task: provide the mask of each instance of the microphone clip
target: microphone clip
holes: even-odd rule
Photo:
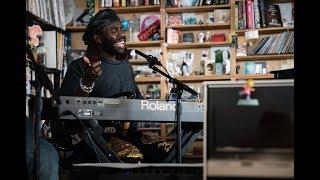
[[[151,68],[155,66],[156,65],[162,66],[161,62],[157,59],[158,58],[151,55],[147,55],[138,50],[132,50],[130,54],[131,56],[135,56],[135,54],[137,54],[141,56],[146,59],[146,60],[149,64],[150,69]]]

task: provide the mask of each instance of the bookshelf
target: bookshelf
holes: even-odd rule
[[[294,54],[290,52],[289,48],[286,48],[291,46],[290,38],[294,38],[289,35],[294,33],[294,27],[290,26],[271,27],[265,26],[267,27],[262,28],[262,23],[261,14],[259,19],[261,27],[259,28],[255,28],[255,21],[254,14],[252,20],[253,24],[253,28],[249,29],[240,29],[240,24],[237,30],[236,27],[236,23],[240,21],[239,3],[244,3],[241,5],[246,6],[245,1],[237,0],[232,0],[230,5],[232,14],[231,21],[232,26],[231,29],[232,33],[238,36],[238,45],[246,43],[251,43],[253,48],[258,47],[254,52],[253,55],[239,56],[235,53],[233,66],[232,69],[234,68],[241,67],[239,72],[239,74],[235,74],[233,77],[234,80],[251,78],[256,79],[270,79],[274,78],[273,74],[268,74],[269,71],[282,69],[285,67],[289,68],[293,68]],[[245,68],[245,64],[250,62],[255,63],[257,62],[261,64],[261,62],[266,64],[266,68],[267,74],[258,74],[250,75],[242,74],[244,69],[241,68]],[[245,32],[255,30],[258,32],[258,39],[246,40]],[[281,3],[289,3],[294,2],[289,0],[281,1],[283,0],[274,1],[270,1],[271,4],[279,4],[279,12],[281,15],[281,8],[280,10]],[[267,41],[263,42],[261,39],[271,37],[269,42]],[[266,24],[269,21],[266,16]],[[244,20],[247,24],[248,19]],[[261,47],[258,46],[260,42],[261,43]],[[267,48],[263,50],[264,47],[268,47]],[[253,7],[253,13],[254,11],[254,4]],[[259,5],[258,8],[262,8]],[[278,48],[280,47],[286,47],[284,48]],[[248,48],[247,50],[246,50],[248,55]],[[236,11],[238,13],[236,16]],[[260,53],[263,51],[265,53]],[[284,5],[282,4],[282,8]],[[256,52],[261,51],[258,53]],[[264,55],[257,55],[262,54]]]
[[[238,36],[238,44],[245,41],[244,35],[246,31],[250,31],[250,29],[235,29],[235,3],[239,2],[243,2],[243,0],[230,0],[228,4],[218,5],[197,6],[185,7],[168,7],[165,1],[162,0],[160,5],[133,6],[125,7],[111,7],[120,15],[124,15],[128,16],[137,15],[148,13],[160,13],[161,18],[161,40],[157,41],[126,42],[127,47],[140,49],[151,48],[160,48],[162,51],[162,55],[159,60],[165,65],[167,64],[168,56],[169,51],[175,51],[184,50],[198,53],[205,49],[209,49],[212,47],[225,47],[229,46],[228,40],[221,42],[206,42],[200,43],[196,41],[192,43],[186,43],[170,44],[166,43],[166,29],[171,28],[178,29],[182,31],[191,32],[210,31],[227,32],[227,34],[234,34]],[[278,54],[262,55],[240,56],[236,56],[236,48],[231,48],[231,71],[230,75],[217,76],[211,75],[196,75],[177,77],[185,82],[200,82],[209,80],[237,80],[243,78],[250,78],[259,79],[260,76],[262,79],[269,78],[273,78],[272,74],[250,75],[236,74],[236,70],[237,65],[250,61],[259,61],[272,62],[273,66],[276,67],[275,63],[290,59],[294,59],[294,54]],[[211,12],[218,9],[230,9],[230,13],[231,19],[230,23],[214,24],[203,24],[181,25],[166,25],[166,19],[170,14],[193,13],[204,13]],[[269,27],[265,28],[256,29],[261,37],[265,35],[275,34],[288,31],[294,31],[294,27]],[[153,83],[157,83],[162,85],[161,89],[167,89],[166,84],[162,81],[167,81],[158,77],[142,77],[137,79],[137,82],[142,84]],[[85,31],[85,26],[76,27],[68,26],[66,30],[75,33]],[[144,60],[141,60],[129,60],[134,65],[144,65],[148,63]],[[105,7],[100,7],[100,0],[95,0],[95,10],[96,12]],[[275,3],[292,2],[289,0],[283,1],[271,1]],[[197,56],[198,60],[201,57]]]
[[[36,39],[39,41],[38,45],[33,44],[34,48],[31,54],[26,53],[26,113],[32,120],[35,113],[31,110],[35,108],[34,104],[36,96],[37,95],[35,89],[34,82],[36,82],[36,69],[40,69],[40,76],[45,76],[49,82],[42,82],[43,91],[40,92],[43,103],[40,108],[44,107],[45,104],[49,103],[50,105],[55,104],[54,98],[53,98],[51,93],[47,88],[49,83],[51,82],[53,88],[53,92],[57,95],[59,94],[61,84],[64,74],[64,62],[65,64],[64,56],[65,48],[64,39],[66,31],[65,22],[62,17],[64,17],[64,9],[63,2],[58,4],[58,0],[42,1],[39,5],[39,1],[31,0],[26,1],[26,33],[30,33],[28,28],[36,28],[31,31],[38,31]],[[47,120],[46,112],[42,111],[41,119]],[[55,6],[51,6],[51,11],[46,11],[52,3],[57,5]],[[32,41],[30,36],[27,43],[26,41],[26,47]],[[33,56],[35,63],[30,59],[29,55]],[[40,29],[33,25],[38,25],[41,29],[41,34],[39,33]],[[42,77],[40,81],[47,81]],[[42,71],[45,74],[41,74]]]

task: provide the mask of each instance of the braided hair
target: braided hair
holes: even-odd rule
[[[88,46],[93,44],[93,39],[94,35],[96,35],[100,33],[103,28],[104,27],[112,24],[119,21],[120,23],[121,21],[120,19],[115,12],[111,9],[106,8],[106,9],[101,10],[96,14],[92,17],[88,25],[87,26],[85,31],[82,37],[82,41],[83,40],[85,45],[89,45]]]

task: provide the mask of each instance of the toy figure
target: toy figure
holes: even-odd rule
[[[204,41],[205,36],[204,33],[200,32],[198,35],[198,41],[201,43],[205,42]]]
[[[255,91],[255,88],[253,88],[254,83],[252,79],[248,79],[246,84],[243,88],[243,89],[239,94],[241,95],[239,96],[246,95],[246,99],[249,100],[251,99],[251,92]]]
[[[258,106],[259,104],[258,100],[256,99],[251,99],[251,92],[255,91],[255,88],[253,88],[254,84],[254,81],[252,79],[248,79],[246,84],[243,88],[243,90],[239,92],[239,96],[246,95],[246,99],[241,99],[239,100],[237,105],[245,105]]]

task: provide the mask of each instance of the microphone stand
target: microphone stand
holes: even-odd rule
[[[177,123],[176,128],[177,126],[176,137],[176,161],[177,163],[181,163],[182,158],[181,149],[181,135],[182,137],[181,128],[181,118],[180,120],[181,112],[181,97],[184,90],[194,95],[197,95],[197,92],[192,89],[188,86],[175,78],[172,77],[168,74],[162,71],[157,67],[154,65],[158,65],[162,66],[161,62],[155,57],[151,55],[146,55],[143,53],[137,50],[135,50],[136,53],[143,57],[147,60],[149,64],[149,68],[150,68],[156,72],[157,72],[169,79],[169,83],[172,83],[173,85],[171,92],[176,93],[176,101],[175,118]]]
[[[39,137],[40,139],[39,122],[41,121],[41,117],[43,105],[43,101],[41,95],[41,91],[42,87],[44,87],[49,90],[53,97],[55,101],[59,104],[61,103],[59,96],[55,93],[53,87],[52,83],[48,77],[44,66],[37,63],[33,54],[29,48],[27,48],[27,53],[29,57],[32,61],[32,65],[31,67],[35,72],[35,81],[32,83],[35,88],[36,92],[35,99],[35,104],[33,126],[34,151],[33,154],[33,178],[34,180],[38,180],[39,178],[40,158]]]

